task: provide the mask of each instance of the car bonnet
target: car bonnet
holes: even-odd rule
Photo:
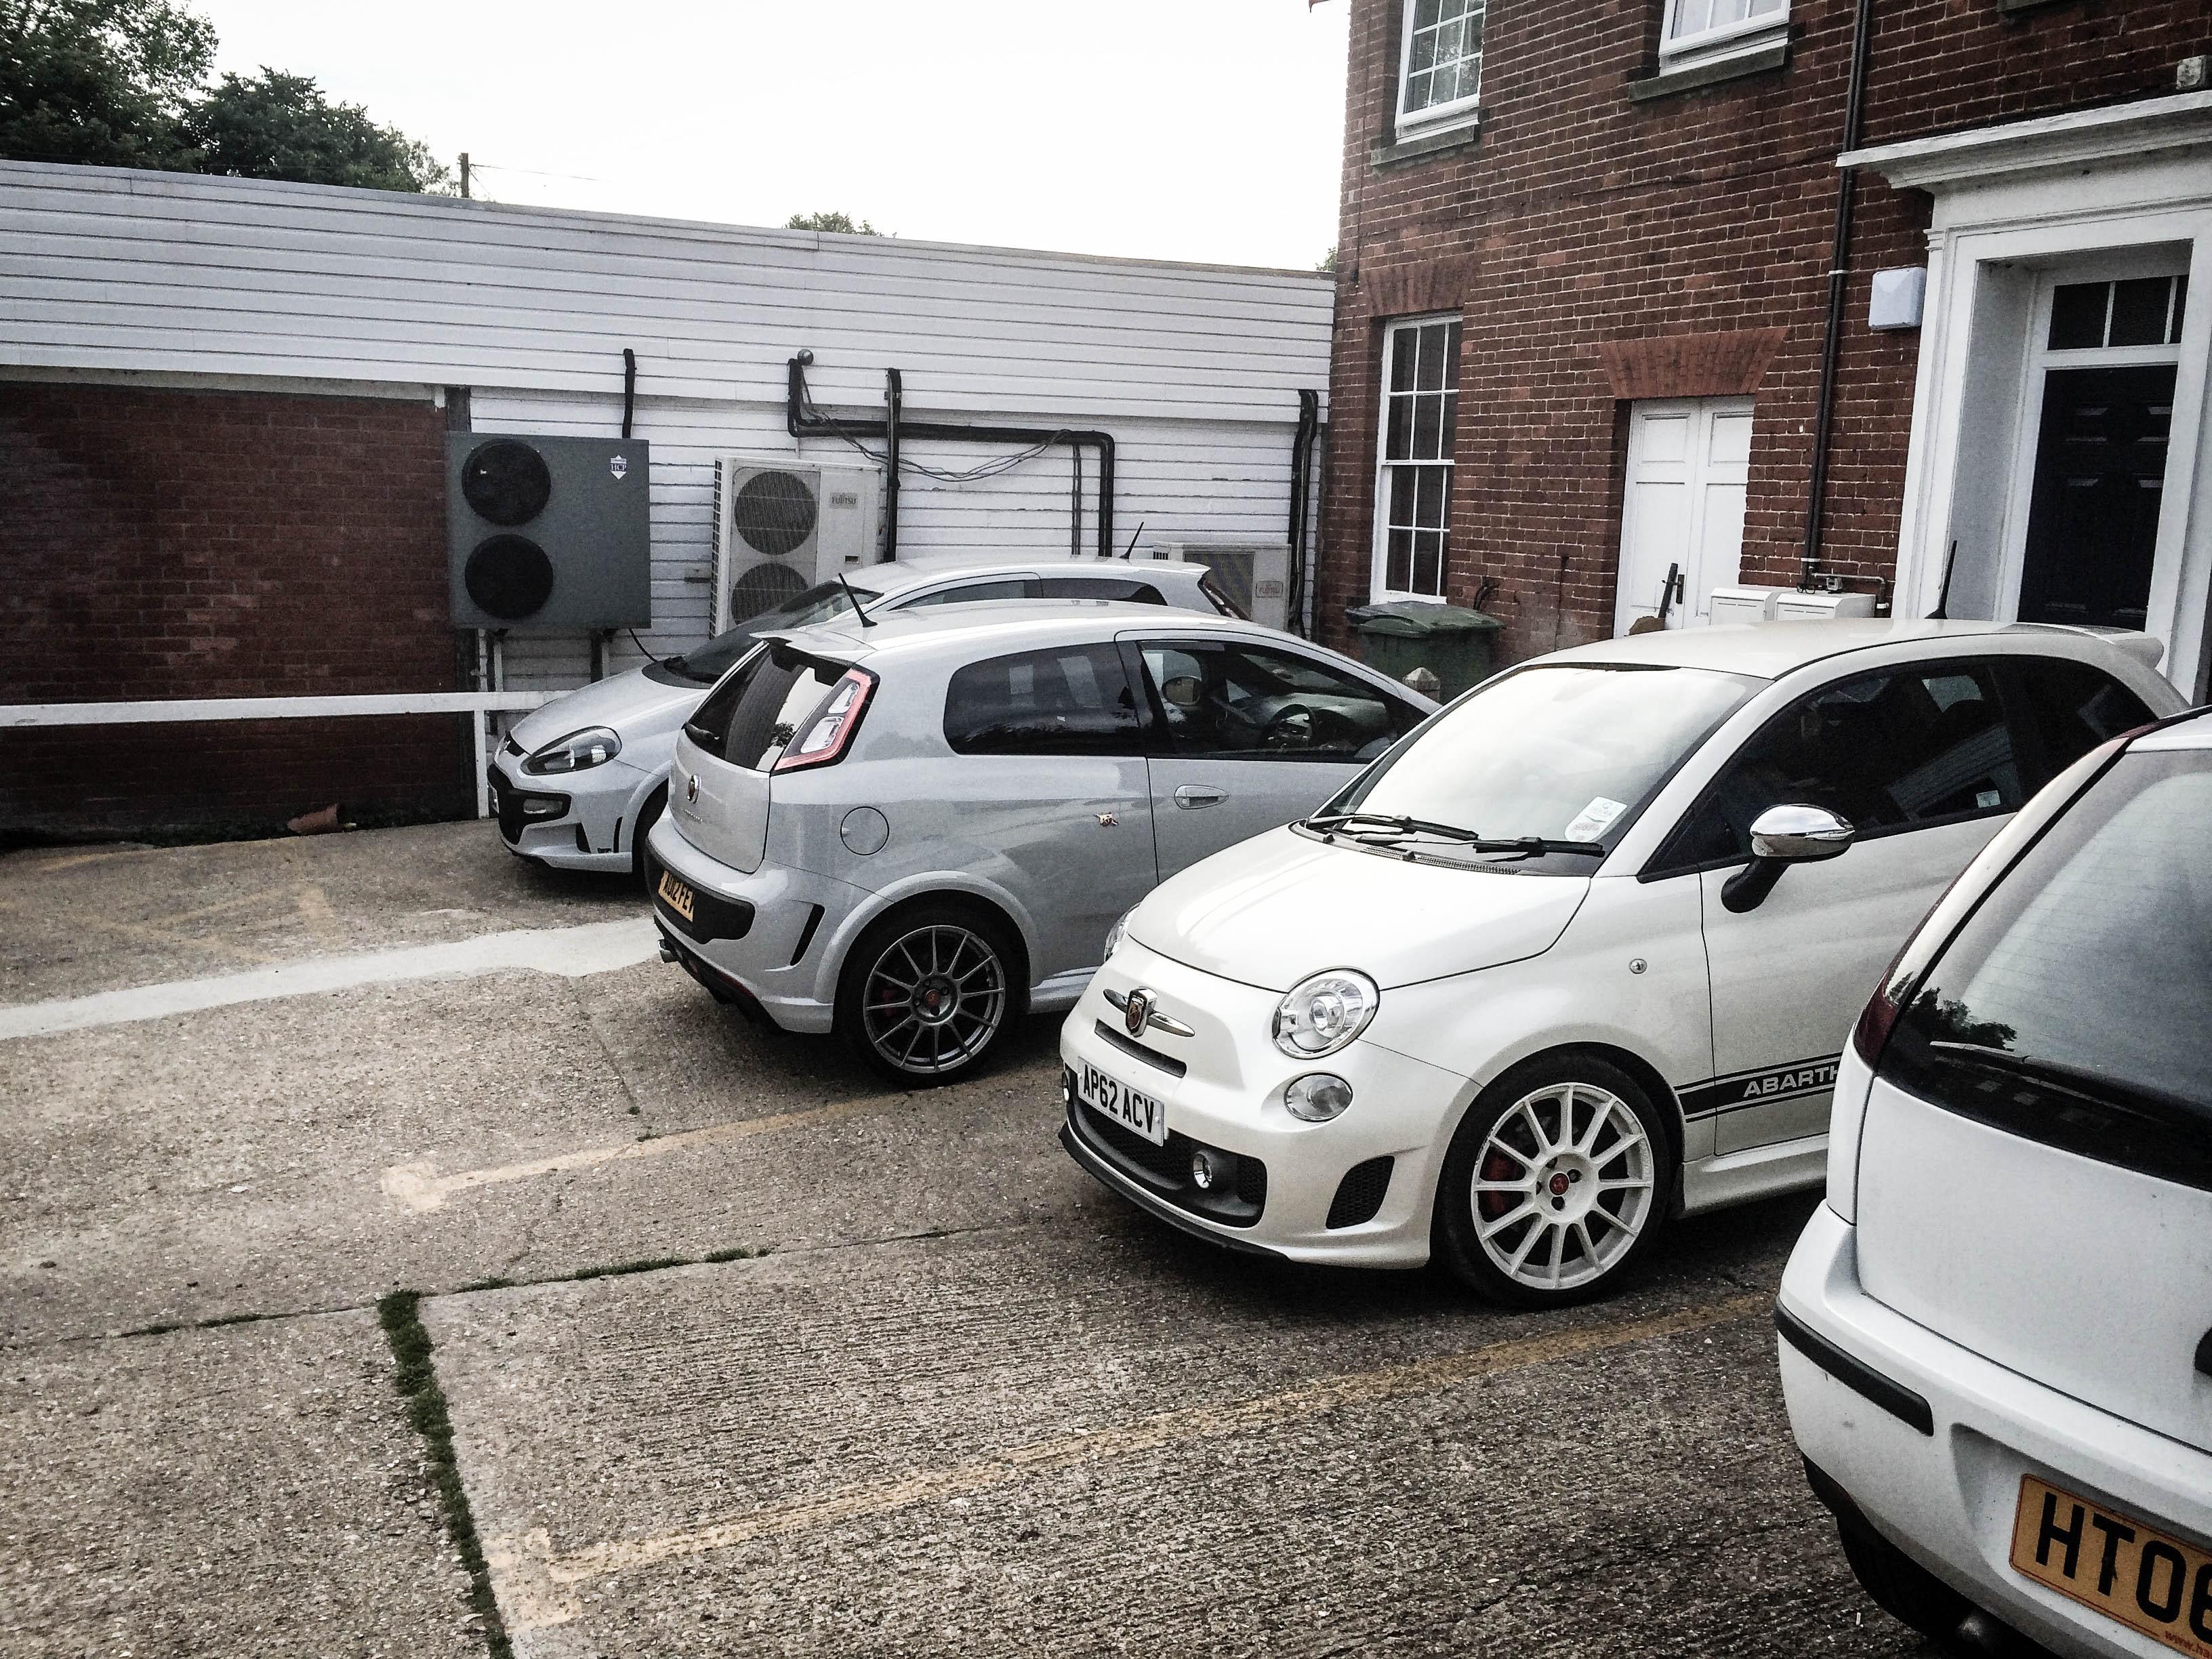
[[[1270,831],[1193,866],[1157,889],[1132,922],[1131,933],[1146,948],[1190,967],[1245,984],[1282,992],[1324,969],[1352,969],[1365,973],[1384,988],[1492,967],[1541,954],[1559,939],[1589,890],[1588,877],[1505,874],[1511,866],[1475,870],[1389,857],[1312,839],[1285,828]]]

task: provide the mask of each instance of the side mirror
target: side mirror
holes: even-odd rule
[[[1818,861],[1841,856],[1856,840],[1856,830],[1847,820],[1825,809],[1801,803],[1774,806],[1761,813],[1752,825],[1753,861],[1729,878],[1722,890],[1722,902],[1727,911],[1741,914],[1756,908],[1771,891],[1784,869],[1791,863]]]

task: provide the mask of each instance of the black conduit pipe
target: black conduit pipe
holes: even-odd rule
[[[1852,222],[1857,179],[1856,168],[1840,169],[1830,270],[1826,316],[1801,572],[1800,587],[1810,591],[1819,574],[1834,419],[1834,404],[1845,307]],[[1857,0],[1841,151],[1849,153],[1860,148],[1870,46],[1873,0]]]
[[[623,351],[624,372],[623,403],[621,436],[624,441],[630,440],[632,433],[636,367],[635,353],[632,349],[625,348]]]
[[[898,368],[886,369],[886,412],[885,432],[887,463],[886,472],[884,546],[880,562],[889,562],[896,561],[899,531],[900,483],[900,465],[902,403],[902,378]]]
[[[1302,389],[1298,392],[1299,413],[1292,442],[1291,490],[1287,530],[1291,552],[1286,597],[1289,623],[1292,631],[1304,635],[1303,626],[1311,460],[1319,421],[1319,392]]]
[[[1097,430],[1053,429],[901,421],[902,436],[924,440],[1015,445],[1028,447],[1047,445],[1089,446],[1098,451],[1098,510],[1096,538],[1097,556],[1113,557],[1113,515],[1115,471],[1115,441],[1110,434]],[[838,436],[853,440],[888,437],[885,421],[855,421],[805,412],[808,398],[803,364],[794,356],[787,361],[787,422],[788,433],[795,438],[816,435]]]

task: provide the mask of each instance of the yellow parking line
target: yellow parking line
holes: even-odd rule
[[[380,1174],[383,1194],[404,1208],[421,1212],[439,1208],[452,1194],[623,1161],[655,1158],[675,1152],[793,1128],[810,1127],[902,1103],[909,1096],[866,1097],[613,1146],[599,1146],[511,1164],[438,1176],[434,1163],[423,1162],[389,1167]]]
[[[1011,1449],[975,1461],[765,1508],[714,1525],[645,1540],[606,1541],[556,1558],[545,1529],[495,1538],[486,1546],[495,1587],[511,1626],[527,1628],[568,1621],[581,1610],[571,1587],[638,1567],[892,1511],[912,1504],[965,1496],[1030,1476],[1285,1423],[1345,1407],[1444,1390],[1474,1379],[1758,1316],[1772,1309],[1772,1295],[1761,1292],[1666,1315],[1505,1341],[1457,1354],[1324,1378],[1267,1396],[1166,1412],[1119,1427],[1068,1435]]]

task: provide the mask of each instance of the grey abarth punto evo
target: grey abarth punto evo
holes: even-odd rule
[[[689,717],[678,740],[667,813],[650,834],[647,875],[665,958],[680,963],[713,994],[793,1032],[837,1032],[883,1072],[908,1083],[945,1082],[974,1071],[1022,1014],[1071,1006],[1103,958],[1109,928],[1160,880],[1231,844],[1310,812],[1431,713],[1435,704],[1347,657],[1236,618],[1127,603],[1073,601],[951,606],[870,621],[860,612],[769,638],[728,673]]]

